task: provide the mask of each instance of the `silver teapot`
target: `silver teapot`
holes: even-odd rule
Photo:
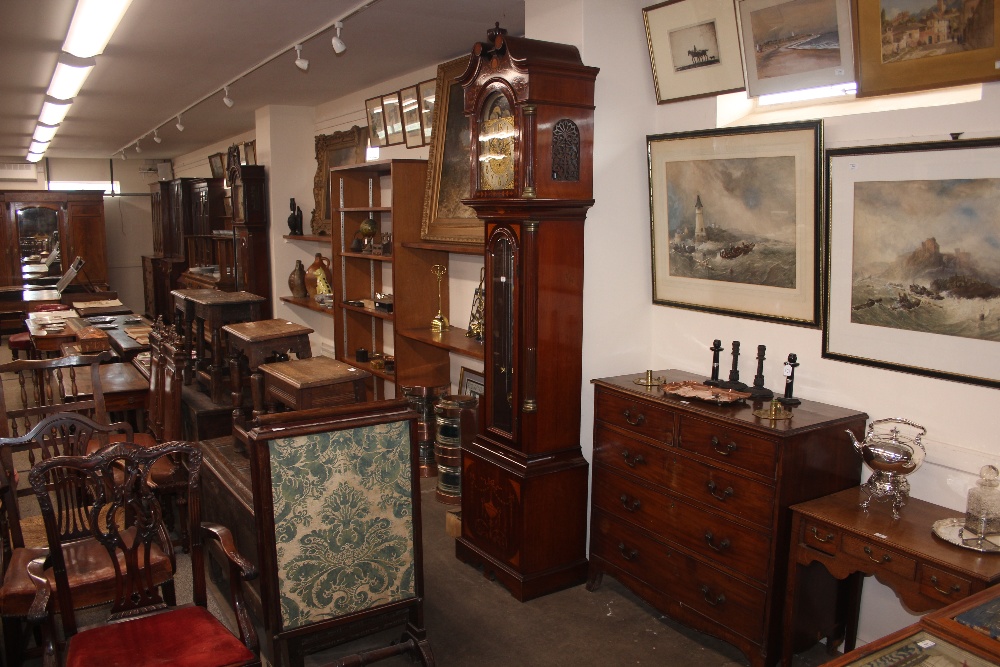
[[[869,496],[860,505],[866,511],[872,501],[891,500],[893,517],[899,519],[900,511],[909,498],[910,485],[905,477],[920,466],[927,453],[921,441],[927,429],[908,420],[899,418],[888,418],[872,421],[867,428],[863,442],[859,442],[852,431],[846,430],[855,448],[861,455],[864,462],[871,470],[872,474],[862,487]],[[875,429],[880,424],[902,424],[919,431],[915,437],[901,434],[898,427]]]

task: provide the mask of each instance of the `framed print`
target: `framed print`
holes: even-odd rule
[[[254,139],[253,141],[244,142],[242,148],[243,164],[248,165],[257,165],[256,156],[256,143]]]
[[[386,135],[386,145],[394,145],[404,143],[404,136],[402,115],[400,105],[400,97],[398,92],[393,93],[382,96],[382,106],[384,118]]]
[[[643,14],[657,103],[664,103],[744,90],[744,83],[735,10],[732,0],[670,0],[643,9]]]
[[[208,159],[213,179],[214,178],[223,178],[225,175],[224,154],[220,152],[210,155]]]
[[[746,73],[747,91],[753,97],[768,94],[854,82],[854,62],[850,13],[850,0],[741,0],[738,4],[741,41]]]
[[[331,233],[331,207],[329,170],[333,167],[364,163],[368,136],[368,129],[364,127],[354,126],[349,130],[335,132],[330,135],[316,135],[315,140],[315,153],[317,169],[314,179],[314,207],[310,221],[311,233],[315,235],[322,235]]]
[[[982,0],[958,3],[935,0],[852,0],[856,68],[859,97],[991,81],[1000,79],[1000,69],[996,64],[1000,59],[1000,14],[996,10],[997,0]]]
[[[460,373],[460,378],[458,392],[459,395],[472,395],[481,400],[485,389],[484,376],[481,371],[476,371],[467,367],[462,367]]]
[[[828,289],[823,344],[823,357],[939,378],[1000,388],[1000,217],[1000,138],[837,149],[828,152]]]
[[[907,667],[920,664],[962,667],[992,667],[996,665],[992,660],[988,660],[960,645],[951,638],[944,638],[917,625],[906,627],[883,638],[860,647],[832,661],[841,667]]]
[[[366,99],[366,115],[368,123],[370,145],[380,147],[387,145],[385,118],[383,112],[381,97]]]
[[[471,178],[470,168],[471,132],[469,120],[464,114],[464,96],[462,87],[454,80],[466,71],[469,55],[439,65],[435,89],[435,107],[433,128],[428,157],[428,174],[425,191],[421,231],[421,239],[470,244],[483,244],[485,227],[473,210],[460,202],[469,197]]]
[[[820,326],[820,253],[823,132],[821,120],[647,136],[651,214],[653,303],[810,327]]]
[[[432,135],[435,105],[435,95],[436,81],[432,79],[418,84],[419,105],[419,109],[424,137],[424,145],[429,144]]]
[[[401,107],[404,137],[407,148],[417,148],[424,145],[423,132],[420,113],[417,86],[410,86],[400,91],[399,95]]]

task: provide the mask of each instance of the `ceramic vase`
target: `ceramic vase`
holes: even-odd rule
[[[332,272],[329,258],[323,257],[321,253],[316,253],[314,262],[305,270],[305,285],[308,297],[314,297],[319,291],[317,287],[319,283],[318,278],[321,277],[325,278],[326,285],[332,285]]]
[[[291,295],[296,298],[305,298],[309,296],[306,286],[306,272],[301,260],[296,260],[295,266],[288,278],[288,284],[291,291]]]

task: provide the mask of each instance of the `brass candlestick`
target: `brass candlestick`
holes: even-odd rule
[[[443,277],[447,272],[447,267],[439,264],[432,265],[432,273],[437,277],[438,303],[438,310],[431,323],[431,330],[435,332],[442,332],[448,329],[449,325],[449,321],[447,317],[442,314],[442,299],[441,282]]]

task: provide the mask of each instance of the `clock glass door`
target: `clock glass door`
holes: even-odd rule
[[[490,398],[490,426],[509,435],[513,433],[514,367],[515,305],[516,251],[515,242],[509,230],[500,227],[493,234],[489,254],[491,281],[488,294],[490,293],[492,330],[490,367],[492,394]]]
[[[493,191],[514,189],[515,173],[513,159],[515,135],[515,123],[509,100],[502,92],[494,92],[487,99],[482,109],[479,131],[479,189]]]

